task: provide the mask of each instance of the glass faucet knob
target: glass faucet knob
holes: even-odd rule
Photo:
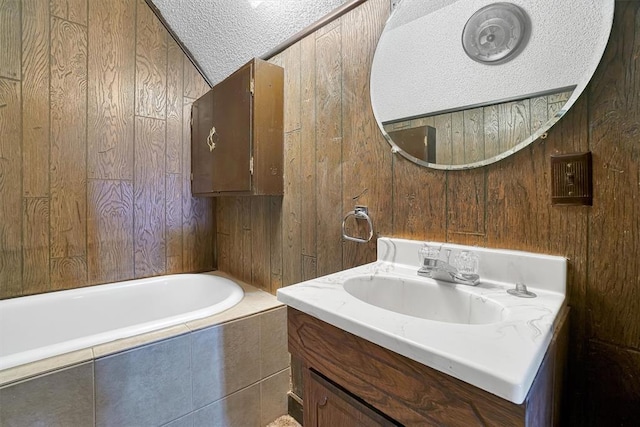
[[[439,256],[440,252],[439,248],[429,246],[425,244],[420,250],[419,253],[423,260],[424,259],[437,259]]]
[[[455,264],[459,272],[463,274],[477,274],[479,266],[479,259],[476,253],[466,251],[462,251],[455,257]]]

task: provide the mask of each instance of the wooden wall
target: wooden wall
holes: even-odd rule
[[[421,168],[392,153],[377,128],[370,106],[368,77],[375,46],[388,14],[389,0],[370,0],[287,49],[272,60],[286,67],[285,117],[285,196],[269,198],[220,198],[217,204],[219,268],[272,292],[279,287],[375,260],[375,242],[360,244],[342,241],[340,232],[341,218],[357,204],[368,205],[377,235],[436,240],[562,255],[569,259],[569,301],[572,307],[570,361],[571,379],[569,391],[571,425],[633,425],[640,417],[640,148],[640,2],[617,1],[614,30],[600,66],[588,89],[565,117],[542,140],[496,164],[475,170],[446,172]],[[550,205],[550,154],[592,151],[594,164],[594,203],[592,207],[559,207]]]
[[[389,132],[427,126],[435,128],[436,164],[461,165],[489,159],[512,148],[526,139],[557,113],[565,104],[572,92],[559,93],[497,104],[454,112],[412,119],[384,125],[385,130]],[[406,148],[401,138],[399,139],[394,135],[392,139],[401,148]]]
[[[210,89],[143,0],[90,1],[86,0],[0,0],[0,298],[24,295],[166,273],[211,270],[214,266],[215,210],[212,200],[191,198],[189,190],[189,119],[191,102]]]

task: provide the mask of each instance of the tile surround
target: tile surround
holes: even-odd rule
[[[191,411],[193,407],[191,385],[192,373],[190,359],[190,337],[185,335],[99,359],[95,362],[96,392],[96,426],[125,425],[160,425]]]
[[[93,362],[88,362],[36,377],[26,381],[16,383],[0,389],[0,426],[45,426],[49,427],[85,426],[94,425],[94,381]]]
[[[261,341],[260,346],[261,352],[260,356],[261,370],[261,374],[263,378],[279,371],[289,365],[288,341],[286,325],[286,310],[274,310],[260,316],[260,335]],[[281,325],[285,325],[284,329]]]
[[[192,358],[193,372],[199,373],[193,377],[194,408],[201,408],[238,390],[260,380],[260,365],[255,359],[260,353],[260,320],[260,316],[255,316],[196,332],[192,334]]]
[[[279,393],[280,390],[290,390],[290,369],[288,368],[262,380],[260,385],[261,399],[261,425],[266,425],[287,412],[288,399],[286,394]]]
[[[197,411],[192,414],[194,427],[227,427],[231,426],[244,427],[256,427],[260,426],[260,405],[255,403],[260,401],[260,384],[254,384],[215,402]]]
[[[286,348],[286,308],[281,305],[277,308],[116,353],[24,381],[11,383],[0,389],[0,425],[37,425],[46,419],[46,426],[90,425],[167,425],[173,427],[225,426],[244,427],[265,425],[287,412],[287,393],[290,381],[289,357]],[[215,351],[216,348],[225,348],[224,354]],[[94,366],[95,370],[95,397],[94,392]]]

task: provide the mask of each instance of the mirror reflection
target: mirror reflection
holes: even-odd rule
[[[613,16],[614,0],[516,0],[498,3],[487,0],[402,0],[386,25],[378,44],[371,71],[371,96],[374,113],[383,132],[395,151],[419,164],[440,169],[463,169],[492,163],[524,147],[548,130],[571,106],[586,86],[600,60],[610,33]]]

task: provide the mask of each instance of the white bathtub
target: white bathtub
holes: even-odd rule
[[[0,301],[0,370],[120,339],[157,330],[219,313],[239,303],[244,295],[242,288],[231,280],[222,277],[205,274],[178,274],[116,283],[4,300]]]

